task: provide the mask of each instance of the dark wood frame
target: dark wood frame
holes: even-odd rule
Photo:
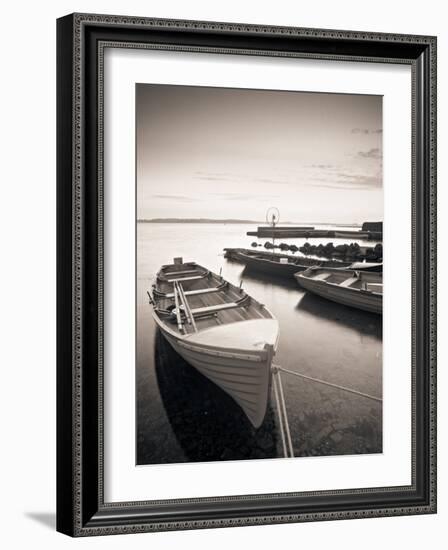
[[[57,21],[57,238],[58,345],[57,356],[57,529],[69,535],[77,536],[274,523],[432,513],[436,512],[436,262],[436,38],[432,37],[190,21],[181,21],[84,14],[73,14]],[[102,55],[106,46],[244,54],[409,64],[412,68],[412,120],[413,128],[412,149],[413,281],[412,358],[413,470],[411,486],[330,491],[187,499],[112,504],[104,502],[102,472],[102,336],[103,194],[102,171]]]

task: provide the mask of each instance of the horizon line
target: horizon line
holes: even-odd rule
[[[177,223],[181,222],[188,223],[234,223],[257,224],[266,224],[266,221],[233,218],[171,218],[137,218],[137,223]],[[277,225],[288,224],[286,225],[297,224],[308,224],[312,223],[316,224],[358,226],[365,222],[317,222],[303,221],[299,222],[293,221],[285,221],[280,223]]]

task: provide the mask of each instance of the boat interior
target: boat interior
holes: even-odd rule
[[[343,288],[348,288],[360,290],[364,290],[379,294],[383,294],[382,274],[374,272],[367,272],[351,270],[344,270],[314,269],[310,269],[300,275],[306,278],[333,284]]]
[[[194,263],[179,263],[163,266],[157,276],[157,281],[153,289],[153,298],[158,316],[165,321],[169,322],[172,329],[182,334],[192,333],[216,326],[240,321],[272,317],[268,310],[261,304],[246,294],[244,290],[231,284],[219,276]]]

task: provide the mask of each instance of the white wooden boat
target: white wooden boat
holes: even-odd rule
[[[305,289],[318,295],[338,303],[378,314],[382,314],[382,306],[383,286],[382,273],[344,269],[320,268],[310,268],[305,271],[296,273],[295,277],[299,285]]]
[[[270,393],[271,375],[271,364],[277,347],[279,332],[278,322],[266,307],[247,294],[244,290],[229,283],[220,276],[193,262],[183,263],[181,258],[176,258],[173,264],[163,266],[158,273],[156,283],[153,287],[153,317],[165,338],[180,356],[231,396],[242,409],[254,427],[258,428],[264,420]]]

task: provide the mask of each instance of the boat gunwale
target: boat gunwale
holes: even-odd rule
[[[311,280],[312,278],[307,275],[307,272],[314,272],[319,270],[324,271],[330,271],[337,274],[340,274],[345,272],[355,274],[365,275],[381,277],[382,279],[382,272],[370,271],[359,269],[355,269],[345,268],[343,269],[334,267],[318,266],[309,266],[307,270],[294,274]]]
[[[322,280],[318,280],[307,277],[302,277],[309,281],[315,282],[317,286],[331,286],[335,287],[344,291],[363,293],[369,295],[374,295],[382,297],[384,295],[381,293],[372,291],[365,289],[359,288],[355,288],[350,286],[346,287],[340,285],[342,284],[329,281]]]
[[[177,333],[160,319],[155,311],[153,310],[153,317],[156,323],[162,332],[167,332],[172,337],[182,346],[184,343],[191,347],[198,348],[190,351],[206,354],[206,350],[218,352],[225,350],[223,353],[233,353],[241,355],[255,355],[262,360],[268,351],[267,346],[271,346],[267,343],[263,349],[252,349],[237,347],[233,348],[220,346],[206,343],[191,341],[191,337],[198,333],[183,334]],[[280,335],[279,322],[274,318],[270,319],[250,319],[254,321],[276,321],[277,325],[277,334],[275,343],[272,346],[275,352],[277,349]],[[214,330],[218,331],[226,327],[228,325],[216,325],[218,326],[209,328],[203,330]],[[244,323],[249,320],[241,320],[230,324]]]
[[[316,268],[311,268],[307,270],[300,272],[295,273],[294,276],[297,279],[306,280],[316,284],[318,286],[330,286],[336,287],[343,290],[352,291],[362,292],[371,295],[377,295],[382,297],[384,293],[374,292],[375,291],[360,288],[356,288],[349,286],[347,287],[341,286],[342,281],[338,283],[336,282],[326,280],[316,279],[310,276],[305,272],[310,271],[316,271],[319,269],[323,271],[330,271],[338,273],[351,272],[355,276],[363,275],[376,276],[382,280],[382,276],[379,272],[375,272],[351,270],[338,270],[338,268],[324,268],[318,267]]]

